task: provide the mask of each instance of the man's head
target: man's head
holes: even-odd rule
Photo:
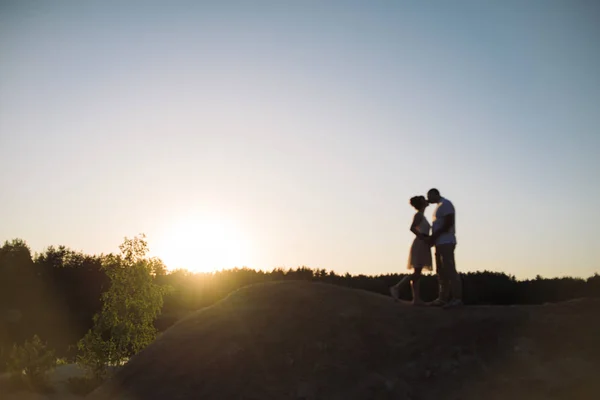
[[[440,192],[437,189],[433,188],[429,190],[427,194],[427,199],[430,204],[435,204],[440,202],[441,198]]]

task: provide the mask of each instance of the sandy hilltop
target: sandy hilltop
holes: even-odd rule
[[[227,298],[180,321],[134,358],[109,382],[88,396],[89,400],[120,399],[196,399],[437,399],[593,399],[600,391],[600,311],[600,301],[588,299],[536,306],[473,306],[450,310],[404,306],[385,296],[331,285],[299,282],[276,282],[245,287],[233,293]]]

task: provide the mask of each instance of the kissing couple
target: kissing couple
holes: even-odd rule
[[[417,210],[409,230],[416,235],[411,246],[408,259],[408,269],[414,271],[389,289],[393,299],[400,300],[399,296],[402,288],[410,283],[413,297],[412,304],[416,306],[434,306],[448,308],[462,306],[462,282],[456,268],[455,258],[456,238],[456,224],[455,209],[451,201],[441,196],[438,189],[430,189],[427,194],[427,199],[423,196],[415,196],[410,199],[410,204]],[[429,303],[422,302],[420,295],[420,280],[423,270],[432,270],[432,256],[431,247],[435,247],[436,272],[439,285],[438,298]],[[430,204],[437,204],[433,215],[432,226],[423,213]]]

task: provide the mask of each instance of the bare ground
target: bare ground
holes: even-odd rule
[[[82,397],[71,394],[67,386],[69,378],[84,376],[84,371],[74,364],[68,364],[56,367],[48,376],[48,382],[52,390],[50,393],[35,393],[24,391],[14,391],[10,389],[9,374],[4,374],[0,375],[0,400],[81,400]]]
[[[542,306],[482,306],[448,310],[411,307],[394,302],[391,298],[367,292],[322,284],[297,282],[280,282],[255,285],[241,289],[219,303],[193,314],[172,327],[150,346],[135,357],[108,383],[89,396],[90,400],[119,399],[328,399],[410,399],[414,400],[495,399],[600,399],[600,301],[587,299]]]

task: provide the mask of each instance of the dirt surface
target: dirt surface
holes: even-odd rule
[[[75,377],[81,377],[85,374],[83,370],[73,363],[56,367],[53,371],[48,374],[48,384],[52,387],[52,391],[48,393],[35,393],[24,391],[15,391],[10,389],[9,374],[4,374],[0,375],[0,400],[82,400],[82,397],[71,394],[67,386],[68,379]]]
[[[412,307],[395,303],[391,298],[367,292],[322,284],[294,282],[261,284],[241,289],[222,301],[179,322],[133,359],[108,383],[89,396],[89,400],[112,399],[351,399],[487,399],[600,399],[600,301],[582,300],[543,306],[475,306],[448,310]]]

